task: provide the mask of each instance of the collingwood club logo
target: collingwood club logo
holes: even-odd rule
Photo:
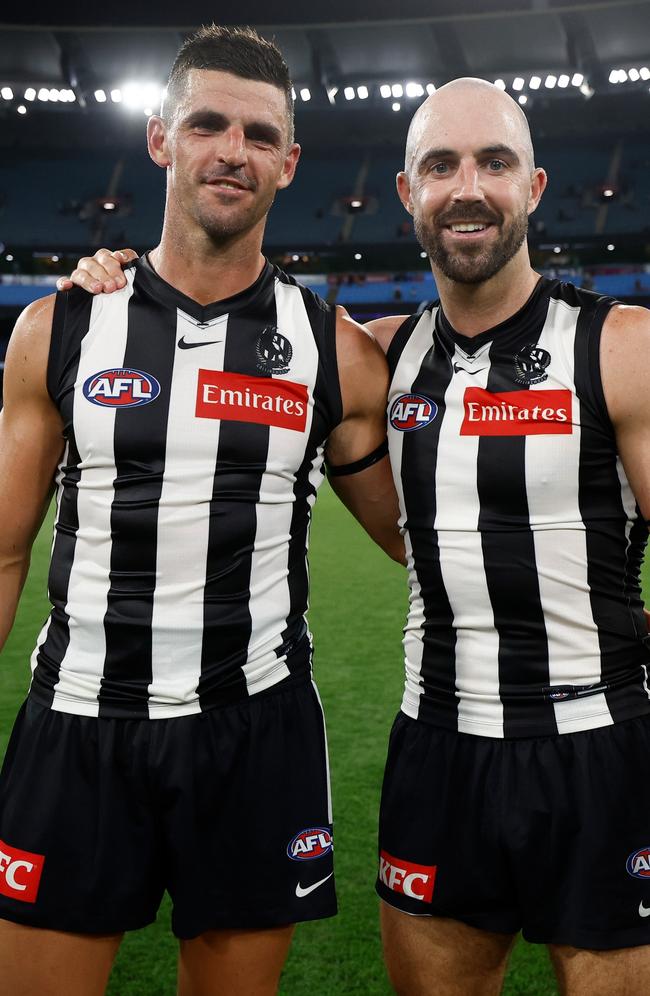
[[[257,340],[256,345],[257,368],[267,374],[284,374],[289,371],[293,350],[289,340],[279,332],[277,328],[271,326],[264,329]]]
[[[518,383],[531,385],[541,383],[549,377],[545,370],[550,365],[551,357],[549,352],[533,344],[527,344],[515,356],[514,360],[515,372],[515,378]]]

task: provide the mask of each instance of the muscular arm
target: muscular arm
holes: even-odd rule
[[[385,360],[372,337],[342,310],[338,308],[336,332],[337,357],[343,405],[343,420],[328,439],[326,456],[329,466],[338,467],[354,463],[376,450],[386,438],[386,401],[388,385],[388,372]],[[384,457],[370,467],[348,475],[331,477],[331,484],[338,496],[376,542],[395,560],[405,564],[404,544],[398,529],[399,508],[388,457]]]
[[[18,320],[7,351],[4,378],[4,407],[0,415],[0,650],[4,644],[13,623],[18,602],[28,570],[32,544],[45,513],[56,467],[63,448],[62,424],[58,413],[46,390],[46,375],[54,297],[47,297],[29,306]]]
[[[650,310],[638,307],[619,306],[610,311],[603,328],[601,343],[601,372],[607,408],[616,434],[617,446],[625,471],[642,514],[647,521],[650,517]]]

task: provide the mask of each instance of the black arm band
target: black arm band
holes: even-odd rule
[[[388,454],[388,440],[384,438],[383,441],[376,449],[366,456],[356,461],[345,465],[333,466],[327,463],[327,469],[329,477],[334,477],[345,476],[355,474],[375,464]]]

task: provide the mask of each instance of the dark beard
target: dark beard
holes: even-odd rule
[[[440,227],[427,226],[420,215],[414,217],[414,225],[416,237],[433,264],[450,280],[463,284],[478,284],[488,280],[502,269],[516,254],[526,238],[528,230],[528,215],[525,208],[520,215],[516,217],[507,229],[502,228],[503,238],[490,249],[473,252],[468,248],[453,255],[444,245]],[[455,221],[462,223],[461,217],[455,217]],[[475,213],[471,220],[478,220]]]

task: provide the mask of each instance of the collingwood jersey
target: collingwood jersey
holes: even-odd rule
[[[49,583],[52,611],[33,652],[31,696],[56,710],[90,716],[165,717],[193,713],[261,691],[311,666],[311,642],[305,619],[308,595],[307,546],[311,511],[321,479],[324,441],[343,416],[336,364],[334,309],[268,263],[253,286],[232,298],[203,307],[162,281],[145,257],[126,270],[127,286],[113,295],[92,297],[79,289],[56,297],[47,386],[62,416],[66,445],[57,476],[57,508]]]
[[[536,736],[590,729],[650,712],[648,639],[638,583],[647,533],[619,458],[600,379],[599,347],[602,324],[612,301],[560,282],[542,279],[526,305],[508,321],[471,339],[455,333],[439,306],[407,320],[396,333],[388,354],[392,377],[388,403],[390,452],[405,533],[410,581],[410,604],[405,636],[406,679],[402,710],[410,716],[463,732],[496,737]]]

